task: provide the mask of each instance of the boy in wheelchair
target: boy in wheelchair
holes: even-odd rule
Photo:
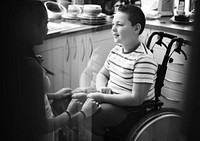
[[[145,17],[141,9],[133,5],[121,5],[114,17],[112,24],[112,28],[111,30],[113,35],[114,41],[117,45],[111,50],[103,66],[99,72],[96,77],[96,88],[98,92],[92,93],[87,94],[87,97],[93,99],[101,104],[101,110],[94,115],[93,115],[92,119],[87,119],[83,124],[86,129],[90,130],[88,125],[91,125],[91,120],[92,120],[92,141],[104,141],[104,136],[108,128],[117,126],[125,120],[127,116],[130,112],[127,107],[140,106],[144,101],[149,100],[154,98],[154,89],[156,77],[157,68],[157,64],[153,58],[153,54],[148,50],[144,44],[139,41],[139,35],[143,32],[145,25]],[[110,94],[102,93],[105,88],[110,90]],[[76,98],[82,97],[77,93],[71,97]]]

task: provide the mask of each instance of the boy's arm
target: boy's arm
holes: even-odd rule
[[[150,83],[135,83],[133,84],[132,93],[112,94],[93,93],[92,93],[87,96],[91,98],[92,98],[97,101],[101,103],[109,103],[121,106],[136,106],[141,104],[145,99],[147,95],[149,89],[151,85]]]
[[[98,90],[102,87],[108,86],[107,85],[110,75],[109,74],[109,71],[103,66],[99,72],[96,77],[96,89]]]

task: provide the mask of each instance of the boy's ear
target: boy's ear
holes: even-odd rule
[[[141,28],[141,24],[137,23],[135,26],[135,32],[139,35]]]

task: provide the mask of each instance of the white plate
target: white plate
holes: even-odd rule
[[[148,15],[147,13],[146,18],[146,19],[151,20],[155,20],[160,18],[161,16],[161,14],[151,15],[150,14]]]
[[[86,19],[91,20],[92,19],[96,20],[105,19],[106,17],[106,15],[102,13],[98,14],[100,15],[95,16],[91,16],[87,14],[83,13],[77,16],[82,19]]]
[[[85,19],[81,19],[81,23],[89,25],[96,25],[105,24],[106,22],[105,18],[104,20],[97,20]]]
[[[76,15],[71,14],[69,13],[65,13],[67,14],[63,14],[62,17],[64,19],[74,20],[78,20],[80,18]]]

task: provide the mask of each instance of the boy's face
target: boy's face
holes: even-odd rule
[[[125,13],[118,11],[115,15],[112,22],[113,25],[111,30],[114,38],[115,43],[118,43],[123,45],[124,46],[128,46],[132,44],[135,40],[136,39],[138,38],[138,32],[136,32],[136,28],[134,25],[133,27],[131,23],[128,19],[128,15]]]

